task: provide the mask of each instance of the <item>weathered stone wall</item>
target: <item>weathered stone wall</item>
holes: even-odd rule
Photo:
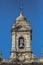
[[[43,65],[43,63],[30,63],[28,64],[24,63],[26,64],[22,64],[12,63],[4,63],[0,64],[1,65]]]

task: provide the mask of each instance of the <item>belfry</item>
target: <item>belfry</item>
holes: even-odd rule
[[[16,22],[17,23],[13,24],[11,31],[12,35],[12,43],[11,54],[10,59],[11,57],[11,61],[16,62],[14,61],[21,62],[23,61],[24,62],[30,62],[30,60],[32,56],[31,43],[32,37],[31,39],[32,35],[32,30],[29,23],[28,25],[27,23],[27,19],[23,16],[21,12],[20,11],[20,15],[16,18]]]

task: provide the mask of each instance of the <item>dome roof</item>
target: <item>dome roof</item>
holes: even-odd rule
[[[16,18],[16,21],[22,20],[26,20],[26,19],[20,12],[20,16]]]

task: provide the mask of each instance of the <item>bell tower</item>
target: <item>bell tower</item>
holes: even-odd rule
[[[29,23],[28,25],[27,22],[26,18],[21,14],[23,13],[20,13],[20,16],[16,18],[16,22],[17,23],[13,24],[11,31],[12,37],[12,42],[11,55],[10,57],[11,61],[16,62],[16,61],[19,62],[30,62],[31,56],[32,55],[31,50],[31,41],[32,31]]]
[[[20,11],[20,15],[16,18],[16,22],[17,23],[13,24],[11,31],[12,37],[12,43],[11,54],[10,59],[12,62],[16,62],[21,63],[21,62],[26,63],[30,63],[31,61],[32,52],[31,49],[31,43],[32,37],[31,39],[32,35],[32,30],[29,23],[28,25],[27,23],[27,19],[23,16],[22,11],[22,4],[21,2]]]

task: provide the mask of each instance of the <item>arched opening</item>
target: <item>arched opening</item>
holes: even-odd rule
[[[25,48],[24,47],[24,38],[23,37],[19,37],[18,47],[21,49]]]

